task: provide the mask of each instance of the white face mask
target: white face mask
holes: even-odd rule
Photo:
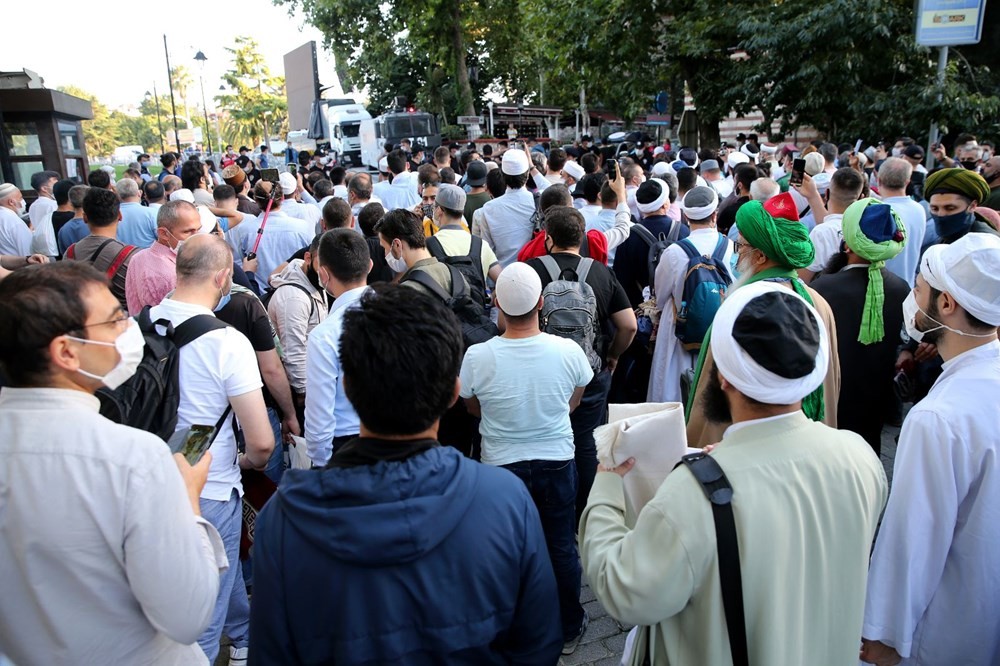
[[[139,364],[143,357],[145,341],[141,331],[135,320],[129,320],[128,328],[112,343],[67,336],[81,343],[115,347],[120,357],[116,366],[103,376],[96,375],[81,369],[77,370],[83,375],[100,381],[109,389],[114,390],[134,375]]]
[[[391,270],[396,273],[404,273],[407,269],[406,262],[401,257],[397,259],[392,253],[391,249],[385,254],[385,261]]]
[[[942,329],[947,330],[955,334],[966,337],[983,338],[989,338],[996,337],[996,333],[978,334],[967,333],[947,326],[939,322],[932,318],[917,305],[914,292],[911,291],[907,298],[903,301],[903,311],[904,323],[908,336],[915,341],[919,343],[923,341],[924,336],[928,333]],[[916,315],[918,311],[937,326],[926,330],[919,330],[916,325]]]
[[[26,202],[22,199],[19,204],[18,210],[17,213],[19,215],[24,215],[27,209]]]
[[[895,157],[901,157],[903,153],[903,149],[901,148],[893,147],[891,151],[892,156]]]

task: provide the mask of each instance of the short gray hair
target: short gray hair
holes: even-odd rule
[[[188,202],[180,200],[168,202],[160,207],[157,212],[157,226],[162,228],[173,229],[181,222],[184,215],[193,213],[200,216],[195,206]]]
[[[119,198],[123,200],[129,198],[138,197],[139,193],[138,184],[131,178],[124,178],[117,181],[115,186]]]
[[[76,185],[71,187],[68,193],[69,200],[75,209],[82,209],[84,199],[89,189],[89,186],[83,185]]]
[[[780,194],[780,185],[774,180],[770,178],[758,178],[750,184],[750,196],[752,200],[763,202]]]
[[[901,190],[905,188],[909,182],[911,178],[913,170],[911,163],[904,159],[896,157],[889,157],[883,162],[878,170],[877,175],[878,181],[882,187],[894,190]]]

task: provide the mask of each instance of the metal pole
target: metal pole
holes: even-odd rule
[[[174,130],[175,142],[177,151],[180,152],[180,144],[176,118],[176,109],[172,81],[172,74],[169,59],[169,53],[167,45],[167,38],[165,34],[163,36],[166,61],[168,72],[168,80],[171,103],[172,115],[172,122]]]
[[[943,94],[945,82],[945,76],[949,50],[949,46],[946,45],[939,48],[939,56],[937,72],[937,84],[938,92],[937,96],[938,106],[939,110],[943,101]],[[926,164],[926,168],[930,170],[934,167],[935,159],[933,151],[933,146],[939,141],[939,129],[937,121],[931,123],[929,138],[929,143],[925,158]]]
[[[199,78],[201,90],[201,94],[203,103],[203,110],[205,122],[205,131],[208,137],[209,156],[213,155],[213,148],[211,134],[211,128],[209,124],[209,119],[207,111],[206,99],[204,92],[203,77],[200,73]]]
[[[164,138],[161,121],[160,107],[155,82],[154,80],[153,85],[153,89],[154,99],[156,107],[158,132],[160,138],[161,148],[161,155],[166,152]]]

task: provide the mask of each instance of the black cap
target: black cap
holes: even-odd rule
[[[911,144],[904,149],[903,154],[907,157],[915,159],[922,159],[925,154],[923,149],[920,145],[916,144]]]
[[[468,164],[466,175],[466,183],[472,187],[479,187],[484,185],[487,179],[488,169],[485,163],[478,161],[473,161]]]
[[[778,291],[765,293],[749,301],[735,320],[732,331],[733,338],[744,351],[763,368],[785,379],[799,379],[810,374],[816,368],[816,358],[820,345],[820,332],[816,321],[802,299]],[[787,331],[796,331],[795,335],[789,336]],[[775,340],[781,340],[781,344],[775,344]]]

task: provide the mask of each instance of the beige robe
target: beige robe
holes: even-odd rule
[[[806,289],[813,300],[814,305],[825,325],[829,338],[829,367],[823,386],[824,392],[825,414],[823,423],[833,428],[837,428],[837,409],[841,382],[837,341],[836,325],[832,311],[828,304],[819,293],[807,286]],[[689,447],[700,448],[721,441],[723,433],[730,424],[711,423],[706,418],[701,402],[707,380],[715,370],[713,354],[709,348],[694,398],[694,402],[687,427],[687,439]]]

